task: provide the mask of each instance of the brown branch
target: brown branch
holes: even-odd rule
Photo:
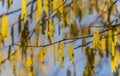
[[[103,26],[88,26],[91,27],[105,27]]]
[[[90,41],[84,44],[85,45],[80,45],[74,48],[74,49],[78,49],[78,48],[86,46],[93,42],[94,41]],[[120,35],[120,32],[116,34],[116,35]],[[107,36],[103,38],[108,38],[108,36]],[[114,34],[113,36],[115,36]]]
[[[36,46],[32,45],[28,45],[27,47],[45,47],[58,43],[63,42],[67,40],[75,40],[87,38],[94,36],[92,35],[88,35],[90,36],[86,36],[75,38],[68,38],[57,41],[49,44]],[[19,44],[15,44],[13,45],[22,46]]]
[[[90,41],[82,45],[80,45],[74,48],[74,49],[78,49],[78,48],[86,46],[94,41]]]
[[[54,42],[49,44],[36,46],[37,45],[29,45],[25,47],[45,47],[56,44],[62,42],[69,40],[77,40],[87,38],[93,37],[93,33],[92,35],[80,37],[72,38],[67,38]],[[101,34],[107,31],[115,28],[116,27],[120,26],[120,22],[119,24],[117,24],[104,30],[98,33]],[[15,44],[13,45],[20,46],[21,46],[21,44]]]
[[[6,58],[5,59],[1,61],[1,65],[2,64],[7,60],[10,58],[8,57]],[[16,51],[12,53],[12,56],[16,54],[17,51]]]

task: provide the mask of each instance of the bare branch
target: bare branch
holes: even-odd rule
[[[80,45],[74,48],[74,49],[78,49],[78,48],[86,46],[93,42],[94,41],[90,41],[84,44],[85,45]],[[116,34],[116,35],[120,35],[120,32]],[[108,38],[108,36],[107,36],[103,38]],[[113,36],[115,36],[114,34]]]
[[[45,47],[56,44],[62,42],[69,40],[77,40],[87,38],[93,37],[93,33],[92,35],[80,37],[72,38],[67,38],[54,42],[49,44],[36,46],[37,45],[27,45],[27,47]],[[120,22],[119,24],[117,24],[106,29],[98,33],[101,34],[107,31],[115,28],[116,27],[120,26]],[[20,44],[13,44],[17,46],[23,46]]]

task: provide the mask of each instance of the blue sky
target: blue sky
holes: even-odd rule
[[[62,69],[57,61],[57,63],[55,66],[53,63],[53,55],[51,54],[47,59],[47,61],[50,67],[48,72],[47,72],[46,76],[54,76],[52,75],[59,76],[66,76],[66,73],[68,69],[71,71],[72,75],[73,76],[73,70],[74,68],[71,62],[69,60],[68,62],[67,53],[67,45],[65,45],[65,67],[63,68]],[[75,50],[75,54],[76,68],[76,76],[82,76],[83,74],[83,70],[86,64],[86,58],[81,49],[82,48],[79,48]],[[101,63],[100,67],[95,68],[97,73],[99,74],[96,76],[109,76],[107,75],[111,74],[111,66],[110,61],[112,60],[108,59],[108,63],[107,64],[105,58],[103,58],[102,60],[101,58]],[[81,24],[88,24],[92,22],[96,19],[97,15],[94,11],[94,14],[89,16],[88,14],[84,16],[81,22]],[[5,64],[7,64],[3,67],[1,68],[4,68],[2,72],[2,75],[0,76],[8,76],[8,73],[7,73],[9,69],[12,69],[12,67],[9,61],[6,61]],[[12,23],[16,22],[20,13],[20,12],[13,14],[8,16],[9,20],[9,24],[11,25]],[[13,3],[12,8],[11,12],[12,11],[21,7],[21,0],[14,0]],[[4,7],[2,7],[2,3],[0,0],[0,15],[7,12],[6,8],[7,9],[6,3]],[[56,33],[54,38],[53,39],[54,41],[52,42],[62,39],[62,35],[60,36]],[[73,47],[78,46],[81,42],[81,40],[76,41],[74,44],[73,42]],[[35,21],[34,21],[30,24],[31,28],[30,28],[32,31],[34,24],[35,26]],[[5,44],[7,45],[11,44],[11,38],[9,38],[9,41]],[[7,53],[7,49],[9,48],[7,48],[3,50],[3,54],[6,54]],[[16,34],[15,42],[18,41],[19,37],[18,38],[16,33],[15,36]],[[38,76],[42,76],[40,74],[40,71],[38,75]],[[29,12],[29,6],[28,8],[28,14]],[[56,30],[54,31],[57,31],[57,26],[56,28],[55,26]],[[55,24],[57,22],[56,20]],[[10,26],[9,26],[10,28],[12,27]],[[16,29],[15,29],[16,31],[18,30]],[[1,17],[0,19],[1,21]],[[13,76],[13,74],[11,75]]]

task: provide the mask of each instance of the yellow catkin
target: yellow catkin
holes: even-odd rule
[[[62,18],[61,25],[62,23],[62,28],[65,28],[65,18]]]
[[[35,29],[35,33],[38,37],[39,35],[40,29],[40,25],[37,23],[36,22]]]
[[[29,71],[28,74],[28,76],[33,76],[33,75],[32,71]]]
[[[68,46],[68,50],[69,60],[72,60],[72,63],[74,63],[74,51],[72,47],[72,43],[69,43]]]
[[[71,52],[72,48],[72,44],[70,42],[68,45],[68,58],[70,61],[72,57]]]
[[[57,56],[56,45],[53,45],[53,50],[54,60],[54,64],[56,64],[57,57],[56,54]]]
[[[117,51],[114,58],[115,67],[118,67],[119,57],[119,53]]]
[[[98,46],[100,39],[99,41],[100,37],[99,32],[98,33],[98,28],[96,26],[94,29],[95,34],[94,32],[93,37],[93,47],[94,49],[98,49],[99,45]]]
[[[103,38],[101,40],[101,49],[104,50],[106,49],[106,43],[105,45],[106,40],[107,39]]]
[[[59,44],[56,46],[58,46],[57,51],[58,49],[57,56],[57,60],[59,63],[60,59],[60,47],[61,43],[57,43]]]
[[[96,31],[96,35],[97,39],[96,42],[97,40],[96,44],[97,48],[99,45],[98,45],[100,41],[100,36],[97,28]]]
[[[74,19],[75,15],[74,17],[75,13],[74,10],[71,10],[71,17],[73,22],[74,20]]]
[[[32,55],[33,53],[33,47],[30,47],[29,50],[29,54]]]
[[[48,29],[49,27],[48,34],[51,38],[52,37],[54,36],[54,26],[52,20],[49,20],[49,24]]]
[[[112,72],[116,72],[116,68],[118,67],[119,59],[119,53],[117,51],[113,59],[112,60],[111,64]]]
[[[25,24],[26,21],[27,10],[26,7],[26,0],[22,0],[22,6],[21,19],[25,20],[24,21]]]
[[[8,19],[6,15],[4,15],[3,14],[2,19],[1,32],[2,35],[5,41],[8,39]]]
[[[32,59],[29,57],[27,57],[26,64],[27,67],[30,67],[32,64]]]
[[[114,41],[116,47],[116,43],[118,42],[118,40],[117,30],[113,32],[114,36]]]
[[[100,14],[102,14],[102,16],[101,16],[103,20],[107,20],[105,19],[106,13],[104,13],[105,11],[105,7],[104,3],[103,3],[100,8]]]
[[[63,13],[64,4],[62,3],[64,3],[63,0],[59,0],[58,2],[60,7],[59,6],[59,11],[62,15]]]
[[[48,69],[47,65],[40,64],[39,67],[41,74],[41,76],[46,76],[46,73],[49,68]]]
[[[58,7],[57,0],[53,0],[52,4],[53,6],[53,11],[57,9]]]
[[[112,72],[116,72],[116,70],[114,60],[112,60],[111,65]]]
[[[66,19],[66,24],[69,24],[70,19],[69,21],[69,16],[70,15],[66,14],[66,18],[65,21]]]
[[[100,9],[102,13],[105,11],[105,5],[103,3],[102,6],[101,5]]]
[[[111,53],[112,57],[115,56],[115,44],[112,40],[111,49]]]
[[[12,0],[8,0],[8,7],[9,5],[8,9],[11,10],[12,2]]]
[[[20,70],[20,76],[25,76],[25,68],[23,66]]]
[[[49,20],[48,29],[48,40],[50,44],[52,40],[52,38],[54,35],[54,26],[52,20]]]
[[[39,58],[40,62],[44,63],[45,61],[45,54],[46,54],[45,50],[46,52],[45,48],[40,48],[40,51],[38,55],[38,60]]]
[[[15,59],[13,61],[14,71],[15,76],[17,73],[17,69],[16,71],[17,67],[17,54],[16,54],[12,57]]]
[[[43,54],[42,60],[43,58],[42,62],[45,62],[45,58],[46,54],[45,49],[44,47],[42,50],[42,56]]]
[[[38,23],[40,19],[40,16],[42,12],[42,0],[37,0],[36,4],[37,2],[36,7],[36,16],[35,14],[36,23]]]
[[[63,69],[64,67],[64,44],[61,44],[60,47],[60,55],[59,53],[60,57],[60,64]]]
[[[20,46],[15,47],[17,48],[17,52],[16,53],[17,57],[17,61],[20,61],[22,59],[20,50]]]
[[[2,58],[2,51],[0,51],[0,68],[1,70],[1,66]]]
[[[112,30],[109,30],[108,33],[108,43],[109,47],[111,47],[112,41]],[[111,49],[110,48],[110,50],[111,50]]]
[[[93,39],[93,47],[95,50],[96,44],[96,34],[94,32]]]
[[[49,12],[49,5],[48,7],[49,3],[49,0],[45,0],[44,3],[44,9],[47,15]]]

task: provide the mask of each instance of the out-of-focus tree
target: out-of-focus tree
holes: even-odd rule
[[[11,11],[13,6],[12,7],[13,3],[14,0],[0,0],[2,1],[2,5],[3,7],[7,6],[7,10],[9,10],[5,13],[0,15],[1,21],[0,20],[1,25],[0,32],[0,50],[1,48],[0,55],[0,68],[1,72],[3,69],[2,67],[4,63],[8,60],[12,63],[14,75],[17,76],[26,76],[24,75],[32,76],[36,76],[36,71],[34,65],[38,66],[42,76],[45,76],[47,68],[50,66],[46,65],[47,61],[46,60],[48,56],[52,53],[53,53],[53,57],[54,61],[53,62],[56,66],[57,62],[61,63],[60,64],[61,68],[64,68],[65,59],[64,61],[65,55],[66,57],[65,51],[68,51],[68,60],[72,62],[74,65],[74,75],[76,75],[75,67],[76,61],[75,63],[75,58],[74,51],[79,48],[82,48],[83,53],[86,57],[86,66],[84,69],[83,75],[86,76],[92,76],[96,75],[95,72],[95,67],[97,67],[100,63],[100,59],[104,57],[112,59],[111,60],[111,71],[115,74],[113,75],[117,76],[119,75],[119,71],[120,49],[120,42],[119,44],[120,35],[119,37],[120,31],[120,10],[119,6],[120,2],[119,0],[21,0],[21,7],[22,8]],[[81,23],[83,19],[86,15],[90,16],[96,14],[97,16],[92,23],[85,24],[81,24]],[[8,15],[14,14],[21,11],[21,13],[18,17],[18,20],[11,25],[9,25],[9,21]],[[2,51],[4,48],[8,48],[8,53],[7,58],[3,58]],[[73,43],[78,41],[81,40],[81,43],[80,43],[74,47],[73,48]],[[71,72],[69,69],[67,73],[67,76],[71,76]],[[61,40],[56,41],[53,39],[61,37]],[[17,67],[18,63],[20,63],[22,67]],[[7,45],[8,41],[11,41],[11,44]],[[37,55],[34,55],[35,51],[37,51]],[[16,38],[17,42],[14,42]],[[69,47],[65,47],[66,44]],[[32,25],[30,24],[34,24],[34,26]],[[67,49],[69,50],[65,50],[65,48]],[[30,7],[30,9],[27,8]],[[18,34],[18,36],[15,35]],[[20,71],[20,73],[17,72]],[[29,29],[32,28],[34,29]],[[8,30],[11,29],[10,31]]]

